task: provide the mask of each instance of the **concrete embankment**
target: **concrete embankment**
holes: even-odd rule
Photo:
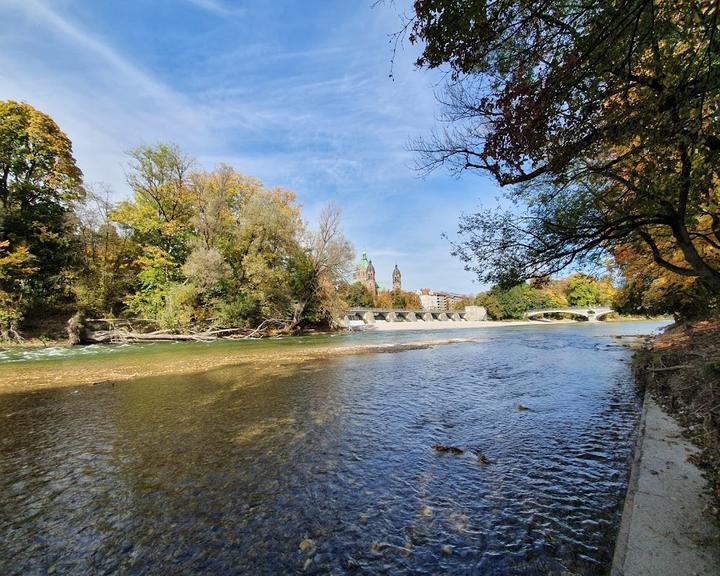
[[[699,450],[684,438],[677,422],[660,408],[647,391],[646,393],[635,456],[612,567],[612,576],[663,576],[720,575],[720,530],[710,511],[712,504],[707,483],[699,469],[687,459]]]

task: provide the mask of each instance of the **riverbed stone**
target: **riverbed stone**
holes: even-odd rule
[[[315,544],[313,540],[308,538],[307,538],[303,540],[302,540],[299,546],[300,550],[304,552],[308,552],[313,550],[315,548]]]

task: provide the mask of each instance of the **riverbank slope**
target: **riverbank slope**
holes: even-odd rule
[[[649,390],[655,400],[681,424],[687,437],[699,447],[700,451],[692,460],[705,470],[716,500],[720,504],[720,316],[716,318],[673,326],[656,338],[650,349],[639,353],[636,359],[636,377],[640,386]]]
[[[650,348],[639,352],[635,360],[636,380],[646,393],[634,461],[612,567],[612,576],[673,576],[677,574],[720,574],[720,526],[718,522],[718,505],[720,497],[720,318],[673,326],[656,338]]]

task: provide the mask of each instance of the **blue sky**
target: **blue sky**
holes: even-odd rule
[[[129,193],[124,174],[127,150],[137,145],[172,141],[196,158],[200,166],[209,168],[223,161],[270,184],[295,190],[311,226],[323,204],[332,198],[342,207],[345,232],[359,253],[365,250],[374,261],[380,281],[389,285],[392,267],[397,261],[407,290],[423,287],[473,293],[482,288],[450,253],[449,245],[440,233],[454,234],[459,214],[475,210],[482,203],[493,203],[500,190],[484,176],[468,174],[459,179],[440,171],[422,179],[413,168],[413,154],[406,150],[409,139],[431,133],[439,110],[434,97],[442,82],[442,74],[414,69],[415,48],[400,47],[390,80],[392,49],[390,35],[401,27],[400,15],[411,3],[399,0],[372,8],[373,0],[302,1],[292,0],[0,0],[4,24],[0,30],[0,98],[26,101],[52,116],[72,139],[76,157],[89,183],[108,183],[117,199]]]

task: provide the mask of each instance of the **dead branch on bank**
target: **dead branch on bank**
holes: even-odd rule
[[[68,330],[71,344],[98,344],[164,341],[169,342],[180,342],[184,341],[197,342],[208,342],[225,339],[257,339],[268,335],[271,329],[281,330],[287,323],[277,319],[265,319],[256,328],[226,328],[200,331],[188,330],[181,332],[171,329],[149,330],[156,325],[152,321],[141,319],[88,319],[81,323],[76,321]],[[142,331],[143,328],[150,331]]]

